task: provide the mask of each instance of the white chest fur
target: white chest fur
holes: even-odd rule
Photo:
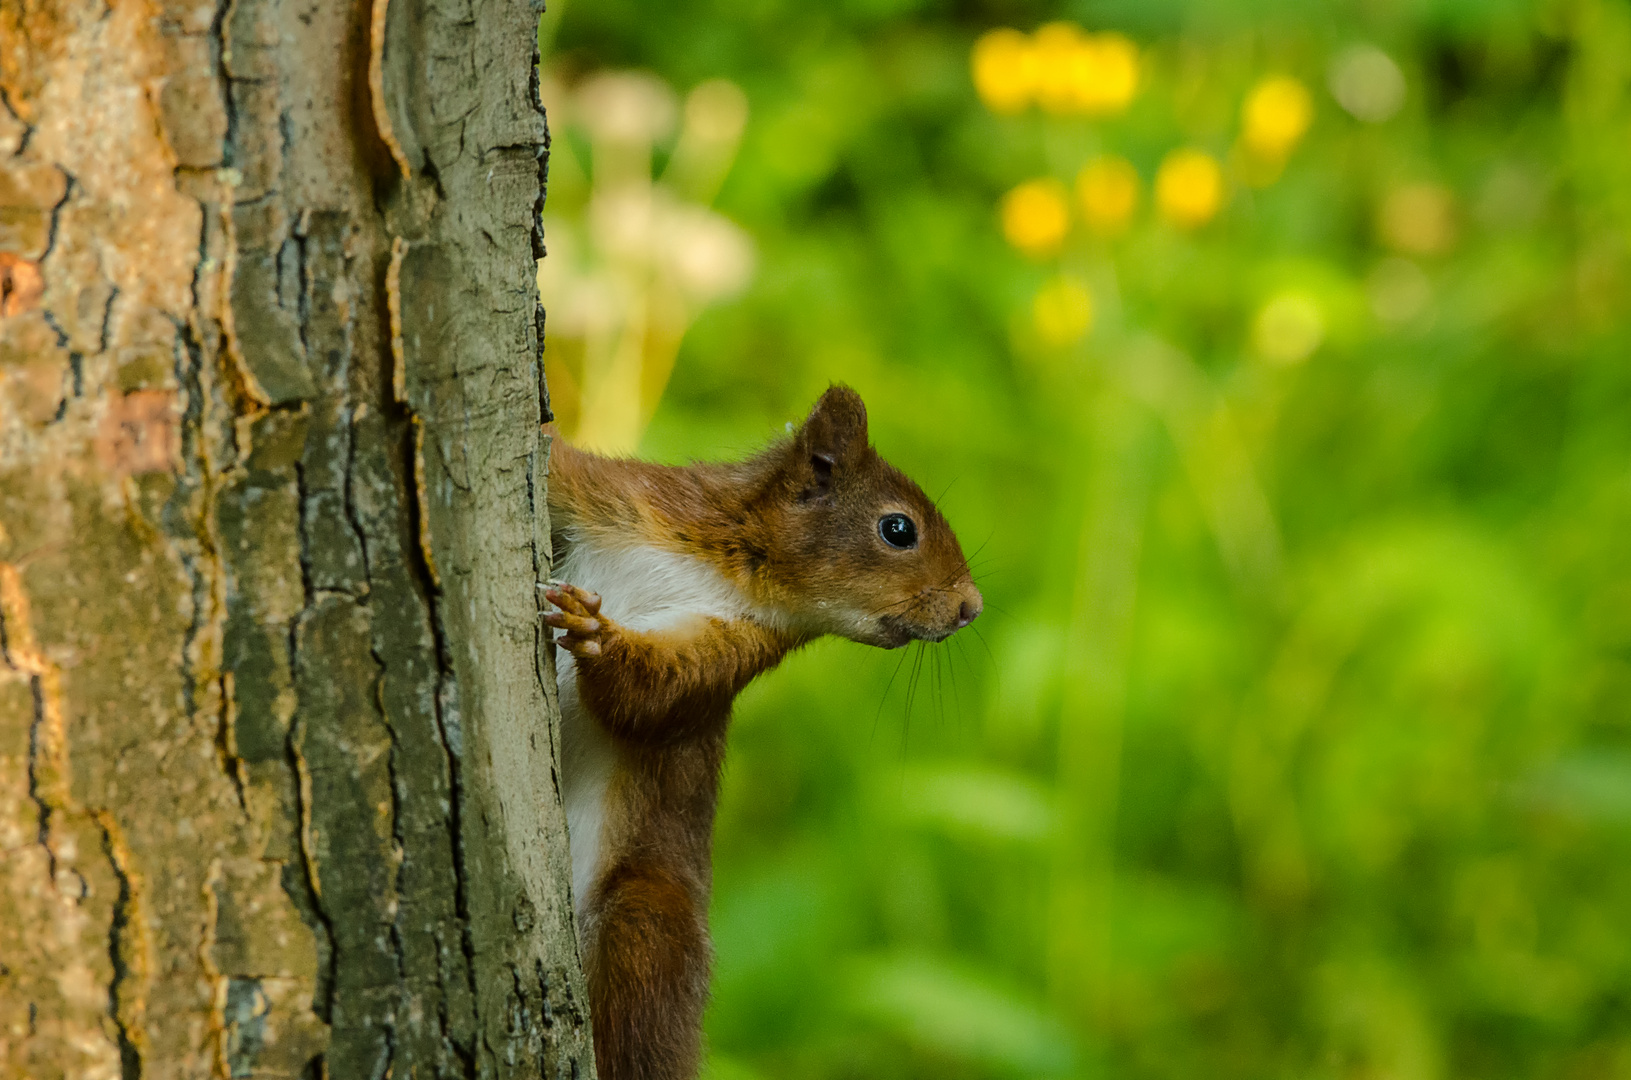
[[[578,537],[568,536],[555,569],[556,578],[600,594],[605,615],[631,631],[662,630],[700,616],[735,618],[750,611],[742,594],[705,562],[644,545],[613,548],[593,545]],[[579,693],[575,659],[563,651],[556,652],[562,719],[563,791],[571,851],[574,904],[579,926],[583,926],[585,903],[602,871],[609,792],[622,758],[622,747],[584,710]]]

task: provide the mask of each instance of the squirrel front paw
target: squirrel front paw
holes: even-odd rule
[[[577,658],[581,659],[601,656],[605,646],[618,631],[616,624],[600,613],[602,598],[598,595],[570,584],[560,583],[545,590],[544,596],[560,610],[546,613],[543,618],[546,624],[567,631],[564,635],[556,639],[556,643]]]

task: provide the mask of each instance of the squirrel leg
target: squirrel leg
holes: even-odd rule
[[[646,860],[626,860],[612,869],[599,886],[591,918],[593,944],[586,958],[597,1072],[601,1080],[693,1080],[699,1066],[701,1017],[706,1002],[711,952],[699,889],[686,873]]]

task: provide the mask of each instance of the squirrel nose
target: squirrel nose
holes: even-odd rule
[[[975,620],[983,609],[983,603],[977,601],[972,603],[965,599],[960,605],[957,626],[958,630],[967,626]]]

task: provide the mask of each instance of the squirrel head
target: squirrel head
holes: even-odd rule
[[[893,649],[915,640],[939,641],[968,624],[983,610],[983,599],[973,580],[958,539],[935,505],[916,483],[885,461],[868,442],[866,405],[852,388],[835,384],[824,393],[800,428],[774,452],[779,456],[779,492],[769,537],[770,552],[763,571],[780,605],[810,632],[836,634],[864,643]]]

